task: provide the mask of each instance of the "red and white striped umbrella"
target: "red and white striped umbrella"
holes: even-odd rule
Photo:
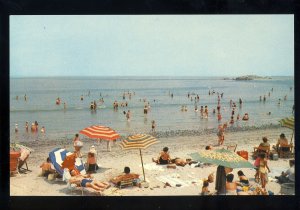
[[[91,126],[84,129],[79,132],[80,133],[90,138],[96,139],[111,140],[115,140],[119,138],[120,138],[120,136],[117,132],[110,128],[105,126],[95,125],[96,126]]]

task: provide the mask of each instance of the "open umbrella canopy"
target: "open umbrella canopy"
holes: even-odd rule
[[[120,136],[117,132],[110,128],[105,126],[95,125],[96,126],[91,126],[84,129],[79,132],[80,133],[90,138],[96,139],[111,140],[115,140],[119,138],[120,138]]]
[[[143,172],[144,180],[145,182],[145,175],[143,163],[142,154],[141,149],[145,149],[154,144],[158,142],[156,138],[150,135],[144,134],[135,134],[137,135],[133,135],[129,136],[118,145],[123,149],[139,149],[140,153],[141,160]]]
[[[219,165],[230,168],[254,168],[254,166],[249,162],[240,156],[233,152],[228,150],[223,149],[220,149],[216,150],[205,150],[198,152],[189,154],[192,158],[194,160],[206,163],[210,163],[212,164]]]
[[[17,143],[11,143],[10,146],[10,148],[15,150],[24,149],[29,151],[30,152],[34,152],[34,149],[28,147]]]
[[[289,117],[287,118],[282,119],[278,122],[280,122],[281,126],[289,128],[293,130],[294,130],[294,117]]]
[[[158,142],[156,138],[150,135],[144,134],[135,134],[137,135],[133,135],[129,136],[118,145],[120,145],[122,149],[145,149],[154,144]]]
[[[86,173],[82,160],[79,158],[75,158],[74,154],[73,153],[68,151],[65,149],[55,148],[57,149],[55,149],[49,153],[49,158],[55,169],[60,175],[63,175],[63,168],[66,168],[73,169],[75,164],[75,166],[80,173],[84,175]]]

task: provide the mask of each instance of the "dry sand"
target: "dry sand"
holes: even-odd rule
[[[148,188],[129,187],[122,190],[112,187],[103,193],[108,196],[161,196],[170,195],[174,196],[183,195],[200,195],[202,184],[200,180],[207,177],[212,172],[216,172],[216,166],[202,167],[197,167],[193,168],[188,165],[174,169],[154,170],[145,169],[146,179],[149,184]],[[40,170],[39,165],[46,160],[49,152],[55,148],[64,146],[71,151],[73,150],[71,142],[58,144],[55,145],[51,142],[35,142],[36,146],[32,146],[35,150],[30,156],[28,160],[28,166],[32,171],[25,174],[18,174],[10,178],[10,195],[15,196],[60,196],[81,195],[81,191],[68,188],[66,183],[59,181],[49,181],[42,177],[38,177]],[[97,158],[98,163],[101,167],[94,176],[97,180],[106,181],[122,172],[125,166],[129,166],[132,172],[141,174],[141,178],[143,177],[142,172],[140,155],[138,150],[123,150],[117,145],[112,145],[112,152],[106,152],[106,141],[99,144],[92,140],[84,140],[84,146],[82,149],[82,154],[87,154],[90,146],[95,144],[98,154]],[[144,163],[147,166],[152,165],[151,157],[156,157],[164,146],[168,146],[172,158],[176,157],[185,158],[189,158],[188,154],[204,149],[206,145],[215,145],[217,142],[217,137],[215,133],[197,136],[184,136],[168,138],[159,138],[159,143],[151,146],[146,150],[142,150]],[[224,146],[216,146],[213,148],[226,148],[226,145],[237,143],[237,151],[246,149],[249,153],[249,162],[254,162],[251,158],[251,154],[254,146],[256,146],[260,143],[263,136],[267,136],[271,145],[275,144],[280,133],[284,132],[288,138],[291,136],[291,131],[285,128],[266,128],[248,131],[226,132]],[[157,177],[170,174],[188,183],[188,186],[175,187],[164,187],[164,183],[156,179]],[[280,159],[276,161],[270,160],[269,165],[270,169],[288,168],[288,159]],[[280,194],[280,185],[273,181],[269,181],[266,188],[271,191],[276,195]],[[247,177],[250,179],[250,183],[255,185],[254,179],[255,169],[242,169]],[[209,191],[214,192],[215,183],[209,184]],[[237,173],[238,169],[234,169],[235,180],[238,180]],[[85,195],[95,195],[88,192],[84,192]],[[85,156],[82,161],[85,161]]]

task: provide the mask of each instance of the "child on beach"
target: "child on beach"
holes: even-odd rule
[[[42,163],[40,166],[40,167],[42,170],[41,174],[39,175],[41,176],[48,177],[48,175],[55,172],[54,168],[53,170],[52,168],[50,159],[49,156],[46,160],[46,162]]]

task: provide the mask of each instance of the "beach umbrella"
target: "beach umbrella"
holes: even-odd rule
[[[245,159],[233,152],[225,149],[223,148],[224,149],[212,150],[205,150],[198,152],[189,154],[192,158],[194,160],[206,163],[209,163],[226,167],[231,168],[254,168],[254,166],[249,162]]]
[[[150,135],[146,134],[136,134],[134,135],[130,135],[119,144],[120,147],[125,150],[130,149],[139,149],[140,153],[141,160],[143,172],[144,182],[145,180],[145,175],[143,163],[142,154],[141,149],[145,149],[154,144],[158,143],[157,139],[154,137]]]
[[[10,148],[11,148],[15,150],[23,149],[28,150],[30,153],[35,151],[34,150],[34,149],[28,147],[17,143],[12,143],[10,144]]]
[[[81,173],[79,174],[86,174],[86,173],[83,162],[82,162],[81,158],[76,158],[74,154],[73,153],[66,150],[66,149],[57,148],[55,149],[49,153],[49,158],[55,169],[60,175],[63,175],[63,168],[67,168],[71,169],[74,168],[74,161],[76,169]]]
[[[294,117],[287,117],[289,118],[285,118],[280,120],[279,121],[282,127],[286,127],[293,130],[293,131],[291,139],[291,143],[292,143],[292,139],[294,134],[294,125],[295,127],[294,121]]]
[[[109,141],[118,139],[119,137],[120,139],[120,135],[115,131],[109,127],[99,125],[95,125],[93,126],[92,126],[85,128],[78,133],[80,133],[90,138],[94,139],[98,139],[109,140]]]

